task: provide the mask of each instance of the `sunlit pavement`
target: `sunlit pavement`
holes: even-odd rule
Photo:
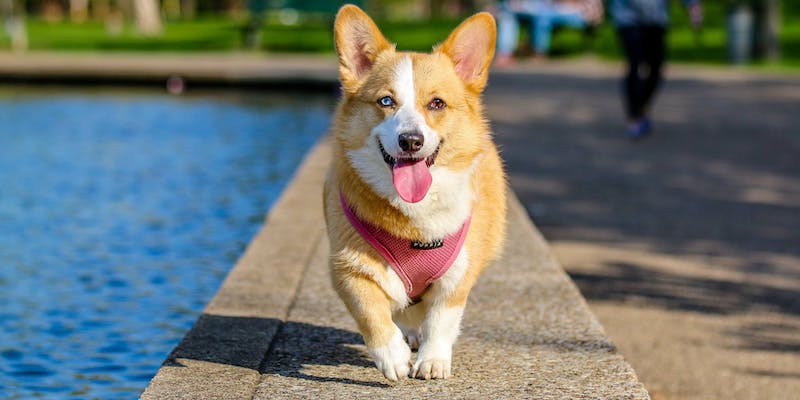
[[[582,59],[568,63],[525,64],[494,74],[487,95],[488,110],[508,168],[511,184],[609,334],[656,399],[743,399],[794,398],[800,390],[800,129],[800,76],[757,74],[733,69],[672,67],[652,110],[655,131],[650,139],[634,143],[626,139],[618,76],[622,73],[621,66]]]

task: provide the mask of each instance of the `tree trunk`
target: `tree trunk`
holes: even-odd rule
[[[69,0],[70,10],[70,18],[71,22],[80,23],[84,23],[88,18],[88,0]]]
[[[163,8],[165,16],[168,20],[176,20],[181,18],[181,0],[163,0]]]
[[[137,27],[140,33],[146,36],[155,36],[161,33],[162,27],[162,23],[157,0],[134,0],[134,13]]]
[[[197,11],[197,0],[181,0],[181,6],[182,18],[188,20],[194,19],[196,15]]]
[[[28,49],[28,39],[25,18],[25,14],[24,4],[17,0],[0,0],[0,15],[5,22],[4,30],[10,35],[11,43],[11,48],[15,51],[23,51]]]
[[[93,0],[91,9],[92,19],[99,21],[105,21],[109,14],[111,9],[110,5],[109,0]]]
[[[444,6],[445,0],[429,0],[429,16],[435,19],[442,18],[444,11]]]
[[[771,61],[775,61],[779,59],[780,55],[779,29],[780,25],[780,0],[763,0],[761,5],[758,38],[757,46],[759,55],[765,59]]]

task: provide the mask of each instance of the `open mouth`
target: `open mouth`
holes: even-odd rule
[[[392,169],[397,164],[398,160],[393,157],[387,153],[382,144],[378,138],[377,142],[383,158],[384,162]],[[434,164],[441,146],[441,141],[435,150],[431,155],[425,158],[425,163],[427,167],[431,167]],[[415,163],[422,159],[411,156],[408,157],[401,157],[399,160],[404,163],[411,164]]]
[[[392,175],[393,185],[398,195],[405,201],[409,203],[416,203],[424,199],[432,183],[432,176],[429,169],[434,163],[441,145],[441,141],[434,152],[430,156],[423,158],[410,156],[394,158],[387,153],[379,139],[378,144],[384,160],[391,170]]]

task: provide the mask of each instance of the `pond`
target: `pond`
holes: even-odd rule
[[[30,89],[15,87],[0,90],[0,293],[0,392],[3,398],[113,399],[137,397],[210,300],[304,156],[327,129],[334,96],[219,91],[178,97],[139,89],[112,90]]]

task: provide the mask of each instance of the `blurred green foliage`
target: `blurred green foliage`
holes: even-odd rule
[[[167,51],[176,52],[237,50],[242,48],[246,18],[205,15],[195,19],[167,21],[162,35],[152,38],[139,35],[128,23],[115,35],[110,34],[102,22],[92,21],[80,24],[65,22],[48,22],[31,17],[27,21],[29,48],[33,50],[134,51]],[[726,1],[705,1],[705,22],[703,28],[696,31],[690,28],[687,14],[679,2],[672,2],[672,21],[668,38],[670,59],[674,61],[722,64],[727,63],[725,24],[726,9],[730,4]],[[332,20],[329,16],[321,18],[305,18],[295,25],[286,25],[275,19],[265,18],[262,28],[261,49],[272,52],[298,52],[333,53]],[[621,55],[614,27],[607,21],[589,33],[571,29],[560,29],[555,32],[551,48],[553,57],[567,57],[591,52],[603,58],[617,59]],[[453,18],[421,21],[377,21],[385,35],[402,50],[427,51],[436,43],[443,40],[459,21]],[[800,68],[800,1],[784,1],[780,37],[782,58],[778,65]],[[10,47],[9,39],[0,33],[0,49]]]
[[[262,46],[265,50],[280,52],[333,52],[332,21],[321,21],[314,23],[307,23],[303,25],[289,26],[274,24],[268,24],[263,27]],[[435,43],[443,41],[459,21],[455,20],[439,20],[435,21],[402,22],[390,21],[377,22],[383,33],[389,40],[398,44],[398,49],[412,51],[429,51]]]
[[[164,32],[159,37],[144,37],[128,27],[115,35],[109,34],[103,22],[88,22],[81,24],[65,22],[47,22],[30,18],[27,23],[30,50],[131,51],[172,51],[176,52],[237,50],[242,46],[244,23],[228,18],[204,17],[192,20],[171,21],[165,24]],[[312,52],[333,53],[332,21],[312,21],[301,25],[284,25],[277,23],[265,23],[262,29],[262,50],[275,52]],[[434,43],[445,39],[447,35],[457,24],[456,20],[405,22],[379,22],[385,35],[399,44],[400,50],[429,51]],[[8,38],[0,37],[0,49],[11,47]]]
[[[166,24],[163,34],[157,37],[145,37],[136,33],[132,29],[126,29],[115,35],[107,33],[105,25],[101,22],[88,22],[80,24],[65,22],[46,22],[38,20],[29,20],[27,24],[28,30],[29,46],[30,50],[76,50],[99,51],[213,51],[234,49],[239,46],[239,24],[226,19],[198,19],[190,21],[171,22]]]

